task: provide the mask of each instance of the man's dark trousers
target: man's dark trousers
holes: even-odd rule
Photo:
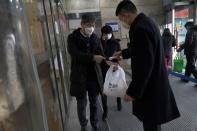
[[[143,121],[143,125],[144,131],[161,131],[161,125],[152,124],[144,122]]]
[[[92,81],[88,81],[87,86],[87,90],[89,99],[90,107],[90,121],[92,126],[94,127],[98,127],[98,99],[99,91],[97,82]],[[77,111],[79,119],[79,120],[81,127],[83,127],[87,126],[88,121],[86,117],[86,112],[87,98],[87,94],[85,94],[81,96],[76,98],[77,100]]]
[[[186,67],[185,76],[189,77],[192,73],[194,76],[196,80],[197,78],[197,71],[196,64],[197,54],[186,54],[186,58],[187,62]]]

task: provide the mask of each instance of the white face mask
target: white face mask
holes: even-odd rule
[[[112,38],[112,34],[110,33],[111,34],[107,34],[107,40],[111,39]]]
[[[85,34],[89,36],[91,36],[94,31],[94,27],[88,27],[86,28],[85,29]]]
[[[112,38],[112,34],[111,33],[109,34],[104,34],[102,38],[104,40],[108,40]]]
[[[122,26],[126,29],[130,29],[130,25],[122,21],[121,22]]]

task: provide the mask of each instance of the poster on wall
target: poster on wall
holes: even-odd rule
[[[117,22],[108,22],[104,24],[107,25],[111,27],[113,32],[118,32],[119,28],[119,26]]]
[[[180,11],[175,11],[175,31],[177,31],[178,35],[178,42],[179,44],[183,44],[185,40],[185,36],[187,32],[187,31],[184,26],[186,23],[187,21],[188,23],[189,10],[187,7],[186,9],[178,10]]]

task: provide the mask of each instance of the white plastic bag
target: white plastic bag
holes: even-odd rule
[[[103,93],[107,95],[108,96],[120,97],[124,97],[125,94],[128,87],[126,83],[125,74],[124,70],[119,66],[118,65],[118,70],[114,71],[113,70],[113,66],[114,65],[110,66],[109,70],[107,71],[104,84],[104,88]]]

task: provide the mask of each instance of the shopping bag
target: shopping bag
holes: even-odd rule
[[[124,97],[125,94],[128,87],[126,82],[125,73],[123,69],[119,66],[118,67],[118,68],[115,72],[113,69],[113,64],[108,70],[106,74],[104,85],[104,88],[103,93],[107,95],[108,96],[120,97]]]
[[[174,64],[173,71],[180,73],[182,73],[184,62],[182,57],[180,53],[177,53],[173,61]]]

